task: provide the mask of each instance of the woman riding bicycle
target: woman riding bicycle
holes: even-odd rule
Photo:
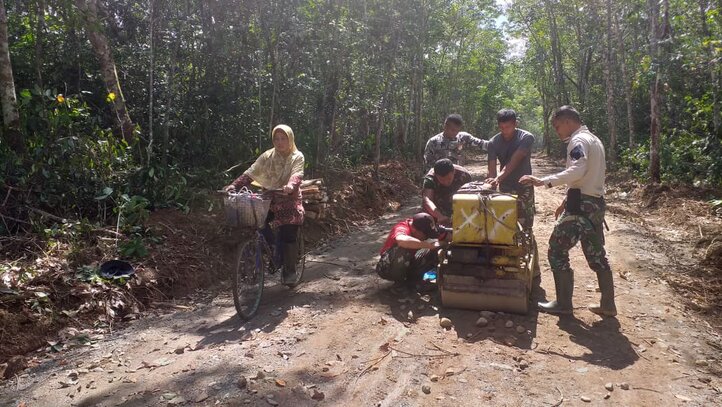
[[[304,166],[304,155],[296,148],[293,131],[289,126],[281,124],[275,127],[271,133],[272,137],[273,148],[266,151],[239,177],[223,189],[228,192],[234,192],[239,190],[243,187],[250,187],[252,183],[259,184],[265,191],[272,191],[271,204],[263,233],[269,243],[276,242],[276,253],[280,253],[281,259],[278,263],[283,265],[283,282],[295,281],[296,275],[296,264],[298,257],[298,227],[303,224],[305,212],[302,203],[302,198],[300,187],[303,178]],[[276,239],[273,239],[273,230],[276,230]]]

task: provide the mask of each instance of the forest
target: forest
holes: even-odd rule
[[[720,122],[722,26],[719,1],[517,1],[509,2],[454,0],[324,1],[4,0],[0,20],[0,80],[3,114],[0,183],[3,206],[2,236],[32,229],[33,208],[62,217],[112,223],[109,214],[135,197],[153,207],[187,205],[198,188],[216,188],[234,174],[224,170],[247,163],[270,145],[269,131],[277,123],[289,123],[297,133],[299,148],[307,155],[308,174],[321,174],[327,168],[346,167],[398,158],[419,159],[426,139],[438,132],[447,113],[460,113],[465,119],[465,130],[484,139],[496,134],[495,112],[505,106],[519,111],[522,127],[537,135],[540,151],[560,156],[561,147],[547,120],[554,107],[572,103],[607,146],[609,164],[646,182],[677,182],[715,188],[722,182],[722,154]]]

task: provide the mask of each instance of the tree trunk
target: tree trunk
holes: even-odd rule
[[[588,31],[582,24],[582,16],[578,16],[572,19],[579,49],[577,68],[577,73],[576,84],[578,97],[577,98],[577,108],[581,111],[585,110],[588,103],[590,88],[590,83],[589,79],[592,69],[592,65],[594,53],[594,47],[597,39],[595,33]],[[592,25],[596,26],[600,25],[599,16],[596,2],[590,2],[589,8],[591,11],[587,17]]]
[[[277,96],[279,88],[279,82],[277,66],[278,63],[277,58],[277,45],[276,43],[270,51],[271,73],[272,87],[272,91],[270,104],[269,123],[268,131],[271,131],[276,124],[277,120],[276,116],[276,108]]]
[[[415,85],[413,81],[414,76],[412,73],[412,81],[411,85],[408,90],[407,96],[408,98],[404,106],[404,110],[403,117],[401,120],[401,141],[405,150],[408,143],[409,134],[409,130],[411,126],[412,117],[413,113],[413,96]]]
[[[635,133],[634,114],[634,109],[632,101],[632,89],[631,78],[628,72],[624,40],[620,26],[618,17],[615,13],[614,20],[615,20],[614,29],[614,35],[616,39],[623,84],[623,85],[627,116],[628,132],[628,147],[633,147],[635,143],[634,138]]]
[[[324,98],[323,109],[321,113],[324,119],[322,131],[324,135],[328,134],[329,144],[331,150],[335,150],[338,146],[339,142],[335,128],[336,126],[337,96],[340,83],[340,75],[337,68],[339,63],[334,63],[334,66],[324,90]]]
[[[378,112],[378,125],[375,138],[374,153],[374,178],[378,180],[379,178],[379,171],[381,152],[380,154],[381,142],[381,138],[384,126],[385,111],[389,94],[390,84],[390,75],[388,75],[384,85],[384,91]]]
[[[322,94],[317,97],[317,113],[316,115],[317,121],[316,142],[313,168],[314,168],[313,176],[318,176],[318,171],[320,170],[322,162],[323,154],[322,154],[325,137],[324,115],[323,114],[324,110],[325,96]]]
[[[115,114],[117,119],[122,136],[129,144],[135,140],[135,126],[130,117],[121,88],[115,64],[108,41],[101,29],[101,24],[98,18],[97,0],[75,0],[75,4],[84,16],[84,20],[88,38],[99,61],[101,69],[101,74],[105,84]]]
[[[42,36],[45,26],[44,16],[46,7],[45,0],[38,0],[36,6],[36,13],[35,42],[35,61],[34,61],[36,72],[36,82],[40,90],[44,88],[42,71],[43,59],[43,49]]]
[[[543,121],[542,119],[543,127],[543,147],[546,152],[547,156],[551,156],[551,137],[549,129],[549,123],[550,113],[548,101],[548,98],[544,92],[541,92],[542,99]]]
[[[428,29],[429,15],[428,8],[423,4],[418,8],[419,21],[420,21],[418,41],[413,74],[415,78],[414,97],[414,127],[416,134],[416,152],[415,156],[423,167],[423,153],[426,142],[426,133],[422,131],[423,109],[424,78],[425,76],[424,53],[425,47],[428,41]]]
[[[148,165],[151,162],[153,153],[154,135],[153,129],[154,115],[154,45],[155,3],[155,0],[150,0],[149,27],[149,85],[148,89],[149,95],[148,120],[148,140],[147,153]]]
[[[661,126],[661,110],[660,112],[661,98],[659,90],[661,64],[658,40],[659,31],[659,8],[657,0],[648,0],[648,4],[650,39],[650,56],[652,59],[652,67],[655,72],[655,76],[650,86],[650,121],[650,155],[649,172],[650,180],[654,183],[659,183],[661,180],[660,167],[660,157],[659,153]]]
[[[3,133],[6,141],[11,148],[18,153],[23,153],[25,150],[25,143],[24,138],[20,130],[20,118],[17,103],[17,97],[15,92],[14,79],[9,49],[7,18],[5,7],[4,0],[0,0],[0,101],[2,104],[3,121],[5,129]]]
[[[173,102],[175,95],[175,80],[177,65],[177,59],[181,42],[176,41],[170,55],[169,67],[167,83],[168,83],[168,93],[165,117],[164,116],[162,155],[162,165],[166,166],[168,161],[170,133],[170,129],[172,118],[174,114],[173,109]]]
[[[415,70],[416,81],[415,81],[414,104],[414,127],[416,134],[416,155],[417,159],[421,160],[425,146],[425,138],[422,129],[422,119],[423,87],[424,74],[423,71],[423,56],[419,56]]]
[[[616,145],[617,141],[616,126],[616,116],[614,106],[614,85],[612,79],[612,72],[613,66],[612,55],[613,49],[612,45],[614,40],[612,30],[612,17],[613,9],[611,0],[606,0],[606,9],[607,41],[606,48],[604,52],[604,67],[603,71],[607,94],[606,97],[606,109],[609,138],[609,160],[612,164],[616,163]]]
[[[557,105],[565,105],[569,104],[569,96],[566,90],[563,65],[563,60],[560,40],[559,39],[555,13],[553,13],[552,6],[549,1],[545,1],[550,27],[551,45],[552,50],[554,79],[556,90],[556,99]]]

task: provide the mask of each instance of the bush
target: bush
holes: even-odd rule
[[[178,167],[171,165],[155,165],[141,166],[134,157],[134,146],[129,145],[110,129],[101,127],[101,118],[94,113],[80,95],[63,96],[52,91],[37,88],[20,90],[19,106],[22,120],[21,127],[26,143],[26,153],[21,158],[5,145],[0,143],[0,195],[11,197],[5,207],[9,216],[20,221],[8,226],[0,225],[0,235],[16,232],[28,219],[33,207],[64,218],[84,219],[104,223],[114,223],[116,219],[112,214],[143,201],[143,209],[147,211],[155,207],[174,206],[183,201],[187,191],[187,180]],[[44,225],[38,225],[37,230],[44,230]],[[129,222],[141,224],[143,219]]]
[[[619,155],[619,162],[620,168],[625,169],[629,172],[636,178],[641,181],[645,181],[648,180],[649,157],[649,143],[645,143],[639,146],[630,148],[623,147]]]
[[[132,155],[132,148],[110,130],[99,127],[99,120],[91,114],[88,106],[80,98],[60,95],[53,96],[50,91],[41,92],[38,88],[32,91],[25,89],[20,92],[19,104],[27,146],[26,156],[21,160],[16,157],[12,167],[4,166],[2,177],[7,184],[28,192],[23,203],[30,206],[51,210],[56,213],[72,215],[77,218],[96,217],[102,209],[94,198],[105,188],[121,189],[126,183],[127,176],[136,168]]]
[[[722,187],[722,176],[720,169],[722,165],[721,160],[708,153],[709,147],[709,140],[685,130],[673,129],[671,133],[662,137],[660,153],[662,180],[666,182],[681,182],[699,186]],[[646,181],[650,178],[648,173],[649,163],[649,142],[630,149],[628,148],[621,151],[619,163],[621,167],[626,169],[637,178],[642,181]]]

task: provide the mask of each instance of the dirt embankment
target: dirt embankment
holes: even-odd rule
[[[624,174],[619,173],[610,175],[607,193],[610,212],[622,217],[639,226],[639,230],[653,239],[654,243],[670,253],[674,267],[664,273],[664,277],[682,297],[690,308],[706,315],[718,326],[722,326],[722,208],[716,208],[711,205],[710,201],[722,198],[722,191],[695,187],[683,184],[671,185],[642,185]]]
[[[154,243],[146,243],[150,253],[145,257],[131,260],[136,272],[135,277],[119,284],[94,278],[82,272],[94,270],[101,262],[115,257],[117,240],[114,235],[88,233],[81,242],[64,240],[61,236],[51,242],[44,242],[34,236],[24,236],[5,244],[0,263],[5,290],[0,293],[0,365],[9,361],[3,376],[10,377],[33,362],[22,355],[38,348],[47,347],[57,350],[78,344],[57,339],[80,336],[89,337],[107,332],[120,323],[138,318],[151,308],[178,308],[177,300],[189,295],[200,289],[214,290],[225,279],[235,245],[242,237],[225,227],[218,202],[210,198],[211,210],[206,206],[187,213],[173,209],[164,209],[152,212],[145,226]],[[374,180],[372,166],[365,166],[352,170],[330,170],[324,175],[330,194],[329,216],[317,221],[309,221],[306,227],[306,238],[313,244],[348,231],[388,211],[398,210],[401,201],[416,191],[415,183],[416,169],[404,162],[390,162],[380,166],[378,180]]]

